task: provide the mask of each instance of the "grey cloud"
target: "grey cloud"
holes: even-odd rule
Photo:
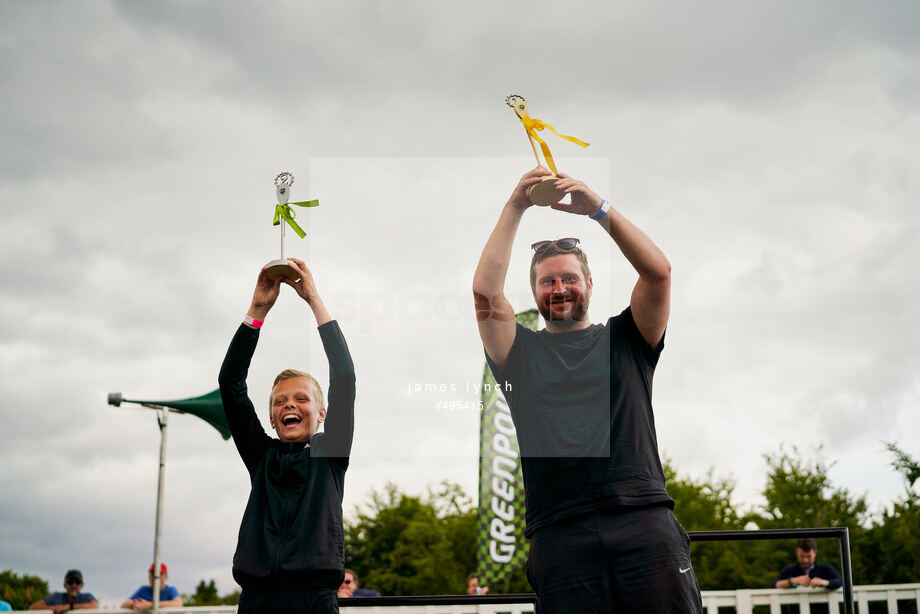
[[[4,92],[0,196],[0,405],[5,436],[0,483],[18,502],[0,515],[0,533],[17,537],[5,560],[18,571],[40,572],[54,584],[80,554],[90,589],[119,601],[144,580],[151,549],[158,432],[152,414],[105,405],[105,392],[119,390],[135,398],[190,397],[211,390],[227,343],[247,305],[258,266],[277,256],[277,228],[270,227],[274,173],[289,169],[297,175],[296,198],[320,197],[323,206],[300,214],[309,238],[287,243],[313,267],[327,303],[341,321],[359,369],[358,425],[345,509],[388,478],[415,493],[446,476],[469,484],[475,480],[475,415],[436,413],[429,397],[406,397],[407,381],[478,382],[483,360],[469,298],[472,269],[503,203],[531,155],[504,95],[517,91],[530,98],[535,115],[595,144],[585,153],[551,141],[556,157],[599,182],[609,172],[611,201],[664,248],[674,266],[674,304],[666,354],[655,380],[661,445],[683,472],[732,466],[750,502],[762,475],[761,454],[778,442],[824,440],[830,450],[863,453],[893,428],[902,428],[909,447],[916,394],[917,251],[916,50],[914,3],[861,3],[536,5],[523,15],[518,6],[401,1],[324,4],[190,2],[61,4],[0,3],[0,85]],[[214,571],[223,593],[231,590],[230,559],[246,491],[246,474],[230,443],[189,415],[170,418],[167,484],[167,557],[182,591]],[[309,316],[287,287],[261,340],[251,379],[256,400],[279,369],[296,364],[323,375],[325,366]],[[635,275],[613,246],[590,253],[602,279],[591,311],[624,307]],[[527,214],[519,236],[555,236],[571,227],[587,241],[603,240],[597,229],[543,210]],[[528,306],[526,238],[516,248],[508,290],[519,308]],[[789,418],[806,409],[817,413],[811,431],[788,430]],[[66,487],[86,491],[65,509],[55,496]],[[898,427],[871,424],[874,410]],[[864,476],[846,473],[858,491]],[[874,501],[889,494],[871,484]],[[446,313],[427,314],[441,299]]]

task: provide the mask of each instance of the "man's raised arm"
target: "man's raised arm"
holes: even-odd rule
[[[571,203],[559,203],[551,206],[555,209],[575,214],[587,215],[597,220],[617,244],[621,251],[639,275],[630,300],[633,318],[644,339],[654,348],[660,343],[666,329],[670,311],[670,291],[671,267],[667,258],[648,236],[607,203],[603,205],[607,210],[605,214],[601,214],[603,200],[583,182],[559,172],[560,180],[555,187],[571,194]]]
[[[497,366],[503,367],[515,338],[515,318],[514,309],[503,292],[514,239],[525,210],[532,205],[527,194],[529,188],[551,173],[540,165],[522,177],[503,209],[496,225],[486,244],[474,275],[473,292],[478,326],[483,345],[488,355]]]

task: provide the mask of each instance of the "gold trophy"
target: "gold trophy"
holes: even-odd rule
[[[510,94],[505,100],[507,105],[512,107],[523,124],[538,165],[542,164],[535,144],[539,142],[546,161],[546,166],[551,169],[554,174],[543,178],[541,182],[531,187],[528,192],[528,196],[533,204],[540,206],[548,206],[559,202],[564,198],[565,192],[556,189],[554,184],[558,180],[556,167],[548,146],[536,133],[547,128],[559,137],[584,147],[588,147],[590,145],[577,138],[560,134],[550,125],[538,119],[530,118],[527,101],[520,94]]]

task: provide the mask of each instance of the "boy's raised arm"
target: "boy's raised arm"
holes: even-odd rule
[[[277,299],[280,287],[280,279],[269,280],[264,269],[259,274],[246,321],[239,327],[230,344],[219,374],[219,387],[225,412],[236,447],[248,469],[252,472],[269,444],[270,438],[265,432],[255,413],[255,409],[248,395],[246,380],[252,356],[257,345],[261,323]]]
[[[319,328],[329,366],[330,380],[328,390],[328,400],[322,447],[322,452],[325,456],[332,457],[346,458],[350,456],[354,430],[354,406],[356,390],[356,382],[354,365],[343,334],[336,321],[330,321]]]
[[[321,453],[326,456],[346,458],[350,455],[353,438],[354,425],[355,369],[347,344],[338,323],[332,319],[317,290],[311,273],[303,261],[295,258],[289,258],[300,275],[298,281],[283,280],[289,285],[304,299],[313,311],[329,365],[330,382],[328,389],[327,409]]]

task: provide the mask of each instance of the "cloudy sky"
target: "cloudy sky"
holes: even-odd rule
[[[79,567],[103,605],[114,605],[145,581],[152,550],[159,438],[153,411],[105,405],[108,391],[142,399],[184,398],[213,390],[223,352],[247,307],[258,268],[278,255],[278,229],[271,226],[276,173],[294,172],[294,199],[320,198],[321,207],[300,212],[308,239],[288,238],[288,252],[306,259],[354,354],[359,381],[354,456],[347,480],[346,514],[388,480],[416,495],[445,478],[476,492],[478,413],[467,409],[483,366],[469,289],[478,254],[517,178],[535,164],[521,126],[503,100],[510,92],[526,95],[535,116],[591,143],[587,151],[548,136],[560,169],[585,180],[653,238],[673,262],[673,305],[667,343],[656,377],[655,402],[661,450],[683,476],[702,478],[709,472],[736,480],[738,505],[756,506],[766,467],[763,457],[785,443],[833,461],[832,480],[882,508],[903,490],[881,442],[891,440],[920,455],[917,239],[920,196],[920,11],[914,2],[452,3],[437,1],[60,3],[6,0],[0,4],[0,429],[5,441],[0,452],[0,569],[39,574],[57,588],[67,568]],[[235,589],[229,569],[249,482],[233,447],[195,417],[172,415],[169,425],[163,555],[181,592],[191,592],[200,578],[215,578],[222,593]],[[592,318],[600,322],[625,307],[636,276],[598,226],[583,218],[536,208],[527,213],[514,252],[507,292],[519,310],[532,306],[527,282],[528,244],[539,239],[573,235],[583,238],[596,281]],[[294,365],[328,377],[311,313],[292,292],[285,292],[268,319],[251,372],[251,390],[258,403],[275,372]],[[455,393],[411,393],[413,383],[453,384]]]

